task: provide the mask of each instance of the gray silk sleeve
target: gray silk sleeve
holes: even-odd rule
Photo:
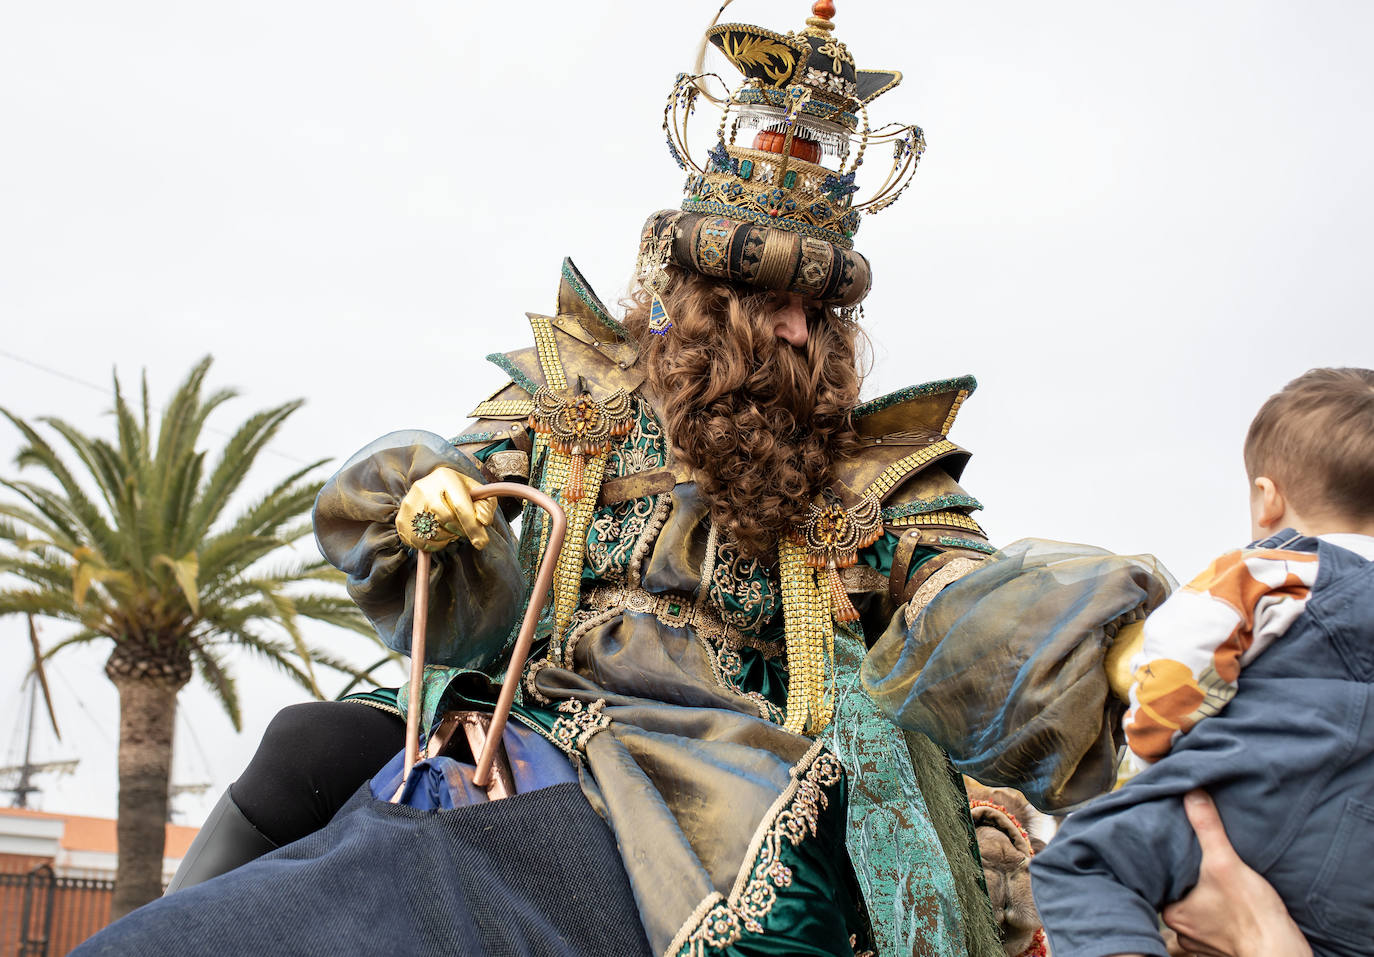
[[[413,482],[444,466],[475,478],[482,478],[475,462],[438,435],[421,431],[402,431],[385,435],[355,454],[323,487],[314,506],[316,540],[325,558],[347,576],[347,592],[374,626],[385,645],[403,654],[409,652],[413,618],[416,554],[402,542],[394,524],[399,505]],[[480,552],[462,540],[434,554],[429,579],[429,614],[426,633],[426,662],[482,670],[496,662],[524,608],[527,586],[519,564],[515,536],[499,510],[489,530],[489,544]]]
[[[901,727],[924,733],[949,753],[957,768],[985,785],[1017,787],[1040,810],[1063,810],[1079,805],[1112,787],[1124,705],[1110,693],[1103,661],[1121,626],[1144,617],[1167,598],[1174,581],[1152,556],[1119,556],[1088,546],[1023,538],[941,590],[908,626],[900,613],[866,658],[860,672],[865,688]]]

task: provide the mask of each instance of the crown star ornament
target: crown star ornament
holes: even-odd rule
[[[923,132],[915,125],[888,124],[874,129],[867,114],[870,102],[902,81],[899,71],[857,69],[853,53],[834,35],[833,0],[817,0],[803,30],[781,34],[746,24],[713,24],[706,33],[696,74],[680,74],[665,106],[664,125],[671,156],[688,173],[682,209],[657,212],[646,222],[641,239],[641,278],[652,293],[663,263],[767,289],[789,291],[843,308],[858,304],[872,284],[868,260],[853,249],[862,214],[875,214],[894,203],[910,183],[925,147]],[[708,92],[707,80],[721,78],[700,72],[707,41],[717,47],[743,77],[740,85],[722,99]],[[699,162],[688,147],[688,125],[705,100],[721,108],[715,143]],[[859,200],[858,173],[876,155],[888,166],[875,192]]]

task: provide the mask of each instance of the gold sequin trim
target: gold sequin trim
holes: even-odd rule
[[[963,403],[970,394],[969,390],[959,390],[953,402],[947,417],[940,430],[942,435],[947,435],[951,429]]]
[[[545,490],[554,493],[567,514],[567,527],[564,547],[560,555],[554,581],[554,606],[556,627],[560,634],[567,627],[576,608],[581,587],[588,532],[604,475],[606,457],[604,453],[588,458],[584,476],[583,495],[575,502],[570,503],[564,500],[561,480],[557,488],[547,483]],[[561,476],[567,476],[571,456],[550,450],[551,472],[555,463]]]
[[[779,562],[787,654],[788,684],[785,727],[794,733],[817,735],[828,725],[833,714],[833,697],[826,694],[828,677],[833,671],[833,652],[834,632],[829,588],[820,587],[815,570],[808,566],[806,548],[790,536],[784,536],[779,545]]]
[[[539,360],[547,387],[556,390],[566,390],[568,385],[565,373],[559,355],[551,320],[546,317],[531,317],[530,321],[533,330]]]
[[[932,461],[951,452],[958,450],[958,446],[947,440],[941,440],[902,458],[882,472],[866,491],[871,493],[881,502],[903,478]]]
[[[476,406],[469,415],[474,418],[493,417],[521,417],[530,415],[534,408],[533,400],[518,400],[486,400]]]
[[[821,812],[829,806],[827,791],[844,778],[840,761],[816,743],[793,771],[793,780],[765,816],[746,855],[746,864],[727,898],[714,893],[704,900],[664,953],[682,957],[704,957],[709,951],[726,948],[740,940],[746,932],[760,934],[765,932],[763,924],[777,902],[777,891],[792,886],[793,870],[781,861],[785,843],[795,846],[818,833]]]
[[[938,511],[929,513],[904,516],[894,520],[888,524],[893,527],[926,526],[940,526],[955,527],[984,535],[983,529],[977,521],[962,513],[953,511]]]

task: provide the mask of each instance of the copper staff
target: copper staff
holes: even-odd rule
[[[472,492],[473,502],[497,496],[509,496],[527,501],[549,512],[550,522],[546,551],[534,583],[521,627],[477,764],[474,782],[479,787],[488,787],[491,781],[491,770],[525,662],[532,644],[537,623],[548,598],[565,535],[567,522],[563,510],[553,498],[539,490],[523,484],[502,482],[487,484]],[[428,608],[428,585],[430,557],[427,552],[417,551],[415,598],[412,637],[410,683],[408,693],[406,748],[402,785],[418,760],[420,707],[416,705],[416,694],[424,695],[422,688]]]

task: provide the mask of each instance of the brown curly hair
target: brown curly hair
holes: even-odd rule
[[[665,336],[647,333],[650,296],[640,287],[626,301],[625,325],[640,341],[650,381],[659,396],[676,452],[696,470],[698,486],[711,509],[712,520],[750,557],[766,557],[783,534],[801,519],[813,497],[830,484],[833,465],[858,446],[851,418],[863,376],[858,367],[860,331],[856,323],[828,307],[807,305],[809,341],[800,349],[777,338],[772,328],[776,294],[677,270],[664,304],[674,324]]]

